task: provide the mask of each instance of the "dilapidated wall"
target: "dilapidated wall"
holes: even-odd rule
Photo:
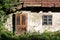
[[[53,32],[59,30],[60,30],[60,12],[38,12],[40,13],[34,12],[26,11],[22,11],[20,12],[16,12],[15,14],[23,12],[21,13],[25,13],[29,15],[26,16],[28,17],[27,22],[27,32],[36,32],[43,33],[45,31],[49,31]],[[52,15],[52,25],[42,25],[42,16],[45,15]],[[8,17],[6,24],[5,23],[5,27],[9,30],[12,31],[13,30],[12,27],[12,14],[9,19]]]
[[[60,13],[56,12],[40,12],[42,13],[38,12],[40,13],[32,12],[28,12],[24,11],[24,13],[28,13],[28,24],[27,31],[30,32],[35,32],[33,31],[40,32],[41,33],[45,31],[49,31],[53,32],[59,30],[60,30]],[[52,15],[52,25],[42,25],[42,16],[45,15]]]
[[[6,29],[9,29],[7,30],[12,31],[13,30],[12,27],[13,29],[12,20],[12,15],[14,14],[9,14],[7,20],[4,24]]]

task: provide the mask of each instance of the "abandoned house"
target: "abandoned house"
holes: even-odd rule
[[[44,31],[48,31],[52,32],[60,30],[60,0],[20,0],[18,1],[22,4],[21,5],[19,10],[21,11],[17,11],[14,13],[9,14],[9,18],[7,18],[7,20],[5,24],[5,28],[12,32],[17,32],[15,33],[20,34],[26,32],[33,33],[31,32],[36,32],[43,33]]]

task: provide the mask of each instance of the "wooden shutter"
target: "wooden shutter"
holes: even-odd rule
[[[15,25],[16,33],[19,34],[26,32],[27,24],[27,18],[26,14],[16,14],[15,19],[15,23],[16,21]]]

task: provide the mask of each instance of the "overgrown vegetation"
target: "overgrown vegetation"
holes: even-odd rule
[[[10,12],[9,9],[10,11],[10,2],[11,4],[12,0],[0,0],[0,40],[1,40],[5,39],[4,37],[8,38],[9,37],[11,32],[9,32],[9,31],[5,29],[3,24],[4,24],[7,18],[7,14],[11,13]],[[7,40],[8,39],[6,39],[6,40]]]
[[[11,4],[12,0],[0,0],[0,27],[4,25],[2,24],[6,21],[7,15],[5,15],[10,13],[10,2]]]
[[[14,36],[13,33],[12,33],[7,30],[6,32],[6,28],[5,30],[3,23],[5,22],[6,18],[6,14],[9,14],[10,12],[10,3],[14,1],[11,0],[0,0],[0,40],[60,40],[60,31],[54,32],[49,32],[40,34],[36,33],[30,34],[31,33],[26,33],[18,36],[15,34]],[[13,6],[13,5],[12,4],[12,6]]]
[[[34,33],[33,34],[27,33],[17,36],[18,35],[13,35],[12,33],[8,32],[5,31],[5,32],[0,33],[0,40],[60,40],[60,31],[54,32],[47,32],[42,34],[38,34]]]

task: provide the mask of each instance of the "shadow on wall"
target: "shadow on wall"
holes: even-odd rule
[[[19,10],[26,11],[37,12],[43,11],[44,12],[52,11],[53,12],[60,12],[60,7],[26,7]]]
[[[12,20],[13,30],[13,34],[15,31],[15,14],[13,14],[12,16]]]

